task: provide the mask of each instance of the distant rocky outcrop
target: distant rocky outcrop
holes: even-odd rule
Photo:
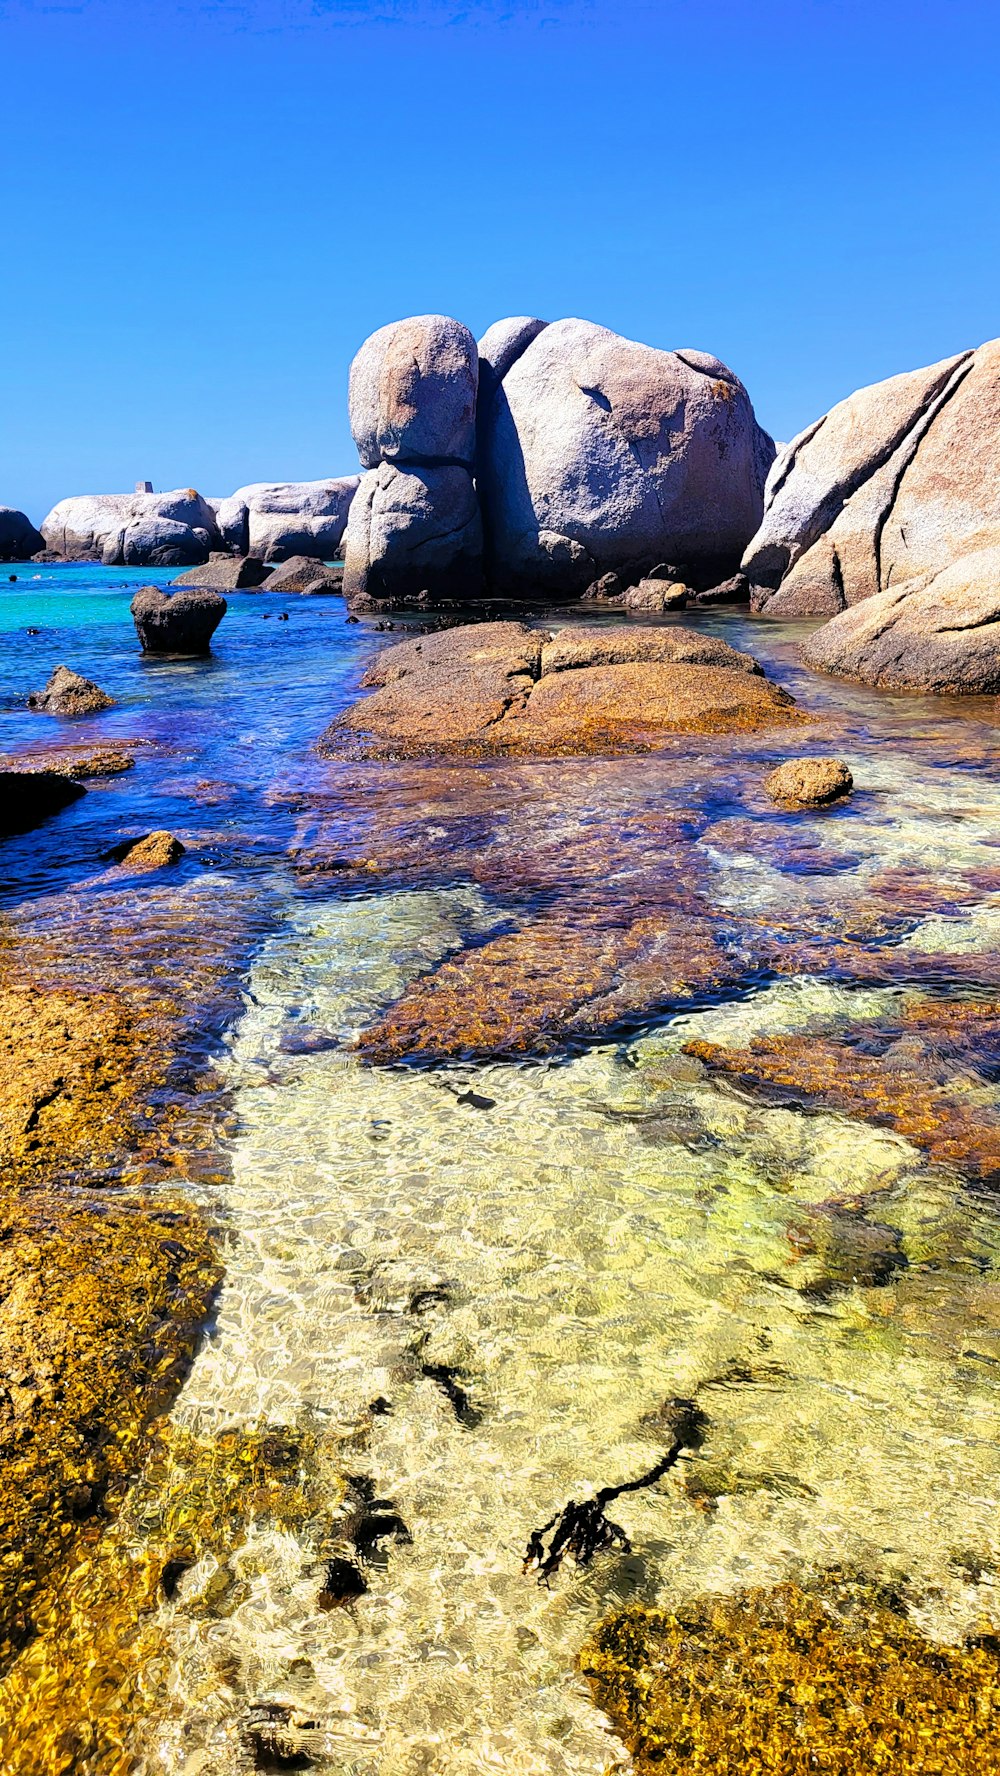
[[[476,343],[468,329],[449,317],[426,314],[383,327],[364,342],[351,367],[349,390],[350,424],[365,472],[351,506],[345,540],[345,593],[352,602],[412,602],[423,598],[461,600],[477,597],[482,586],[482,528],[474,481],[479,364]]]
[[[228,498],[213,502],[217,523],[224,546],[232,552],[255,555],[268,562],[281,562],[299,554],[323,561],[335,561],[340,553],[350,505],[360,483],[359,475],[307,482],[259,483],[243,486]]]
[[[311,557],[294,556],[269,571],[262,590],[302,594],[340,594],[343,590],[343,569],[338,566],[328,566]]]
[[[206,561],[212,549],[219,547],[220,539],[212,506],[192,488],[159,494],[97,495],[72,496],[59,502],[42,522],[43,545],[65,559],[102,561],[104,565],[153,566],[190,566]]]
[[[114,700],[95,683],[61,664],[53,670],[43,690],[29,695],[28,706],[35,711],[54,715],[73,717],[98,713],[114,706]]]
[[[44,539],[24,513],[14,508],[0,505],[0,561],[26,561],[44,548]]]
[[[633,626],[618,630],[583,626],[554,635],[513,621],[464,626],[396,645],[377,657],[362,682],[373,691],[329,726],[319,745],[325,756],[380,758],[436,756],[564,756],[646,751],[669,733],[747,731],[803,719],[788,693],[766,680],[753,658],[735,651],[720,639],[679,628]]]
[[[143,651],[147,653],[182,655],[201,655],[209,652],[212,637],[228,608],[225,598],[213,589],[188,587],[168,595],[158,588],[150,586],[138,590],[131,603],[130,610]]]

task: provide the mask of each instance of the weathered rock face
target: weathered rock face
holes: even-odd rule
[[[812,635],[802,651],[808,665],[890,690],[914,690],[937,693],[996,694],[1000,691],[1000,543],[961,557],[930,580],[922,590],[911,590],[907,580],[840,613]]]
[[[398,467],[386,462],[364,475],[349,517],[343,591],[353,605],[370,601],[397,602],[462,600],[476,595],[481,587],[482,529],[471,471],[459,465]]]
[[[431,463],[445,461],[471,466],[474,457],[478,361],[477,345],[466,327],[447,316],[429,315],[409,318],[383,327],[365,341],[352,363],[349,382],[349,411],[351,427],[362,465],[369,470],[384,462]]]
[[[656,614],[685,607],[689,596],[689,588],[682,583],[668,580],[644,578],[637,585],[627,588],[623,597],[624,607],[629,610]]]
[[[46,770],[28,771],[0,770],[0,836],[31,830],[51,815],[60,811],[85,793],[81,785],[64,774]]]
[[[137,839],[128,840],[113,848],[111,855],[120,866],[132,873],[146,873],[158,870],[175,862],[184,854],[186,848],[181,841],[168,831],[160,829],[149,833]]]
[[[41,534],[47,548],[68,559],[101,559],[105,565],[193,565],[206,560],[211,549],[217,547],[220,539],[212,506],[192,488],[159,494],[99,495],[74,496],[58,503],[43,522]]]
[[[0,506],[0,561],[21,561],[30,559],[33,555],[44,548],[44,539],[23,512],[6,506]]]
[[[308,594],[340,594],[343,590],[343,568],[327,566],[311,557],[296,555],[271,570],[264,583],[264,590]]]
[[[745,554],[744,568],[754,587],[753,606],[773,616],[834,615],[880,593],[902,589],[920,591],[956,559],[1000,544],[1000,340],[858,391],[793,441],[776,461],[767,486],[764,520]]]
[[[733,571],[762,514],[764,485],[774,446],[758,425],[744,386],[722,362],[698,351],[661,351],[623,338],[587,321],[565,320],[550,324],[527,344],[479,410],[481,489],[490,548],[489,571],[495,587],[574,598],[603,573],[624,571],[633,579],[660,561],[676,562],[697,583],[710,584]]]
[[[227,609],[226,600],[216,591],[206,588],[186,588],[169,596],[156,587],[146,587],[137,592],[131,603],[130,610],[144,652],[189,655],[197,655],[209,652],[212,637]]]
[[[534,317],[512,317],[495,322],[478,342],[479,366],[479,398],[481,403],[490,395],[536,337],[544,330],[548,323]]]
[[[28,697],[29,707],[40,712],[61,716],[77,716],[93,714],[114,706],[114,700],[93,682],[64,666],[59,666],[53,670],[43,690]]]
[[[818,807],[828,805],[849,795],[853,787],[853,776],[845,762],[829,757],[788,759],[768,775],[764,787],[769,797],[778,803],[791,807]]]
[[[222,591],[242,589],[257,589],[268,577],[269,569],[259,558],[251,556],[240,557],[220,554],[212,558],[204,565],[195,567],[180,575],[173,583],[174,587],[194,586]],[[316,566],[315,560],[311,565],[315,574]]]
[[[270,562],[282,562],[298,554],[324,561],[336,560],[340,551],[350,506],[361,477],[356,475],[302,483],[261,483],[247,485],[215,505],[217,524],[225,546],[238,554],[251,554]]]
[[[551,756],[644,751],[667,732],[749,730],[802,719],[788,694],[762,677],[755,662],[716,639],[680,629],[634,627],[621,632],[582,628],[557,636],[516,623],[489,623],[459,628],[390,648],[375,661],[363,682],[378,688],[330,726],[319,745],[327,756],[397,757],[453,754]]]
[[[446,601],[477,596],[481,582],[482,530],[473,474],[476,447],[477,345],[468,330],[457,321],[434,315],[411,318],[381,329],[363,344],[351,367],[349,394],[351,428],[366,471],[350,509],[345,542],[344,590],[349,601],[410,601],[424,597]]]

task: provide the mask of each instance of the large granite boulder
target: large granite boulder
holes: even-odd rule
[[[961,556],[918,590],[912,590],[908,580],[875,594],[834,617],[813,634],[803,649],[804,660],[813,667],[891,690],[995,695],[1000,692],[1000,541],[991,547]]]
[[[174,587],[196,586],[221,591],[258,589],[269,576],[269,569],[259,558],[251,556],[243,557],[220,553],[212,556],[204,565],[194,567],[177,577],[172,583]],[[312,564],[313,572],[317,571],[315,560]]]
[[[536,337],[544,330],[548,323],[536,317],[508,317],[492,324],[478,342],[479,370],[479,397],[480,405],[490,395]]]
[[[213,507],[192,488],[159,494],[95,495],[74,496],[59,502],[42,522],[41,533],[46,547],[65,559],[101,559],[105,565],[192,565],[205,560],[220,541]]]
[[[227,609],[227,601],[217,591],[207,588],[186,588],[168,595],[158,588],[150,586],[140,589],[133,598],[130,609],[143,652],[176,655],[202,655],[209,652],[212,637]]]
[[[26,561],[45,547],[44,539],[23,512],[7,506],[0,506],[0,561]]]
[[[45,770],[24,771],[16,770],[0,770],[0,837],[29,831],[53,814],[60,811],[85,793],[83,786],[63,774]]]
[[[352,506],[347,534],[344,579],[345,594],[355,607],[371,601],[391,603],[459,601],[475,598],[481,587],[482,531],[473,478],[464,466],[428,467],[385,463],[365,474]]]
[[[319,745],[325,756],[379,758],[438,756],[567,756],[646,751],[676,732],[748,731],[802,720],[788,693],[766,680],[754,662],[718,639],[679,629],[631,627],[619,635],[598,626],[555,635],[513,621],[466,626],[392,647],[377,658],[363,680],[373,691],[329,726]]]
[[[351,501],[359,486],[359,475],[307,482],[248,484],[223,501],[214,502],[216,519],[224,546],[237,554],[251,554],[269,562],[280,562],[299,554],[328,562],[339,557]]]
[[[865,388],[850,396],[787,446],[769,476],[763,521],[745,554],[743,567],[753,586],[753,607],[774,616],[833,615],[886,591],[921,590],[961,555],[977,556],[1000,541],[1000,340]]]
[[[349,381],[349,417],[362,466],[369,470],[384,462],[431,464],[443,462],[473,464],[479,362],[476,343],[468,329],[456,320],[440,315],[425,315],[405,319],[379,329],[365,341],[352,362]]]
[[[745,388],[719,359],[692,350],[664,351],[630,341],[584,320],[562,320],[535,333],[481,404],[479,416],[480,489],[489,546],[489,572],[495,588],[573,598],[606,572],[622,572],[634,581],[659,561],[676,563],[690,583],[709,585],[732,573],[761,518],[765,480],[774,447],[757,423]]]
[[[98,713],[114,706],[114,700],[95,683],[61,664],[53,670],[43,690],[29,695],[28,702],[30,709],[47,714],[73,717]]]
[[[359,455],[366,470],[350,510],[345,541],[344,593],[353,605],[475,599],[481,588],[482,529],[474,481],[478,351],[469,329],[448,317],[432,315],[411,318],[380,329],[363,344],[351,367],[349,391],[350,420]]]

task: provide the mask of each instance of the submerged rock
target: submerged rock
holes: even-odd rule
[[[888,589],[835,617],[813,635],[802,649],[804,661],[810,666],[887,689],[959,694],[995,694],[1000,691],[1000,543],[993,547],[961,556],[920,590]]]
[[[177,861],[184,853],[186,848],[176,836],[165,830],[158,830],[149,833],[138,839],[126,841],[114,848],[111,854],[122,867],[133,873],[144,873],[160,869]]]
[[[44,548],[44,538],[22,511],[5,506],[0,506],[0,561],[27,561]]]
[[[374,663],[364,681],[379,688],[330,725],[319,744],[326,756],[397,757],[457,753],[541,756],[647,750],[667,733],[745,731],[803,719],[788,693],[766,680],[752,661],[717,641],[689,631],[634,627],[619,633],[587,628],[556,637],[514,622],[461,627],[391,648]]]
[[[80,797],[85,791],[65,774],[49,770],[0,770],[0,835],[9,835],[30,830]]]
[[[138,591],[131,602],[130,609],[143,652],[185,655],[208,654],[212,637],[227,610],[226,600],[215,590],[188,588],[169,595],[151,585]]]
[[[209,588],[220,591],[259,588],[268,576],[268,568],[260,558],[252,556],[236,557],[225,555],[214,555],[203,566],[195,567],[180,575],[171,583],[175,587],[192,587]]]
[[[787,760],[770,773],[765,781],[764,788],[771,800],[793,806],[817,807],[827,805],[848,796],[853,788],[853,776],[843,761],[827,757]]]
[[[582,1654],[581,1665],[594,1694],[633,1754],[636,1776],[674,1776],[684,1770],[710,1776],[808,1776],[821,1769],[835,1776],[859,1776],[876,1769],[888,1776],[988,1776],[1000,1755],[1000,1727],[995,1707],[1000,1671],[993,1636],[964,1648],[937,1644],[921,1633],[893,1594],[831,1572],[806,1589],[794,1584],[695,1599],[671,1613],[634,1604],[602,1623]]]
[[[60,716],[79,716],[97,713],[114,706],[114,700],[92,681],[64,666],[59,666],[53,670],[43,690],[28,697],[28,704],[33,710]]]

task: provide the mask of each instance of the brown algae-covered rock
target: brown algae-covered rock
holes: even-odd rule
[[[634,1605],[603,1622],[582,1654],[581,1666],[594,1694],[633,1754],[636,1776],[816,1776],[871,1776],[992,1776],[1000,1756],[1000,1668],[990,1635],[964,1648],[936,1645],[871,1587],[830,1583],[807,1591],[792,1583],[737,1594],[702,1598],[672,1613]]]
[[[549,756],[649,750],[666,733],[748,731],[805,719],[787,692],[765,679],[753,662],[718,641],[685,630],[635,627],[619,633],[591,627],[554,636],[518,623],[489,623],[450,630],[387,650],[366,674],[365,683],[379,687],[330,725],[319,744],[325,756],[390,757],[444,754]]]
[[[111,854],[119,865],[131,872],[149,872],[163,868],[177,861],[184,853],[186,848],[176,836],[165,830],[156,830],[137,839],[125,841],[114,848]]]
[[[114,700],[92,681],[62,665],[54,669],[42,691],[28,697],[29,708],[41,712],[61,716],[81,716],[100,712],[114,706]]]
[[[683,608],[688,601],[690,593],[687,585],[681,582],[651,578],[644,578],[637,584],[626,589],[623,600],[624,606],[627,610],[654,614]]]
[[[787,759],[767,776],[764,786],[767,795],[776,802],[792,806],[815,807],[828,805],[849,795],[853,787],[853,776],[846,764],[834,757]]]

